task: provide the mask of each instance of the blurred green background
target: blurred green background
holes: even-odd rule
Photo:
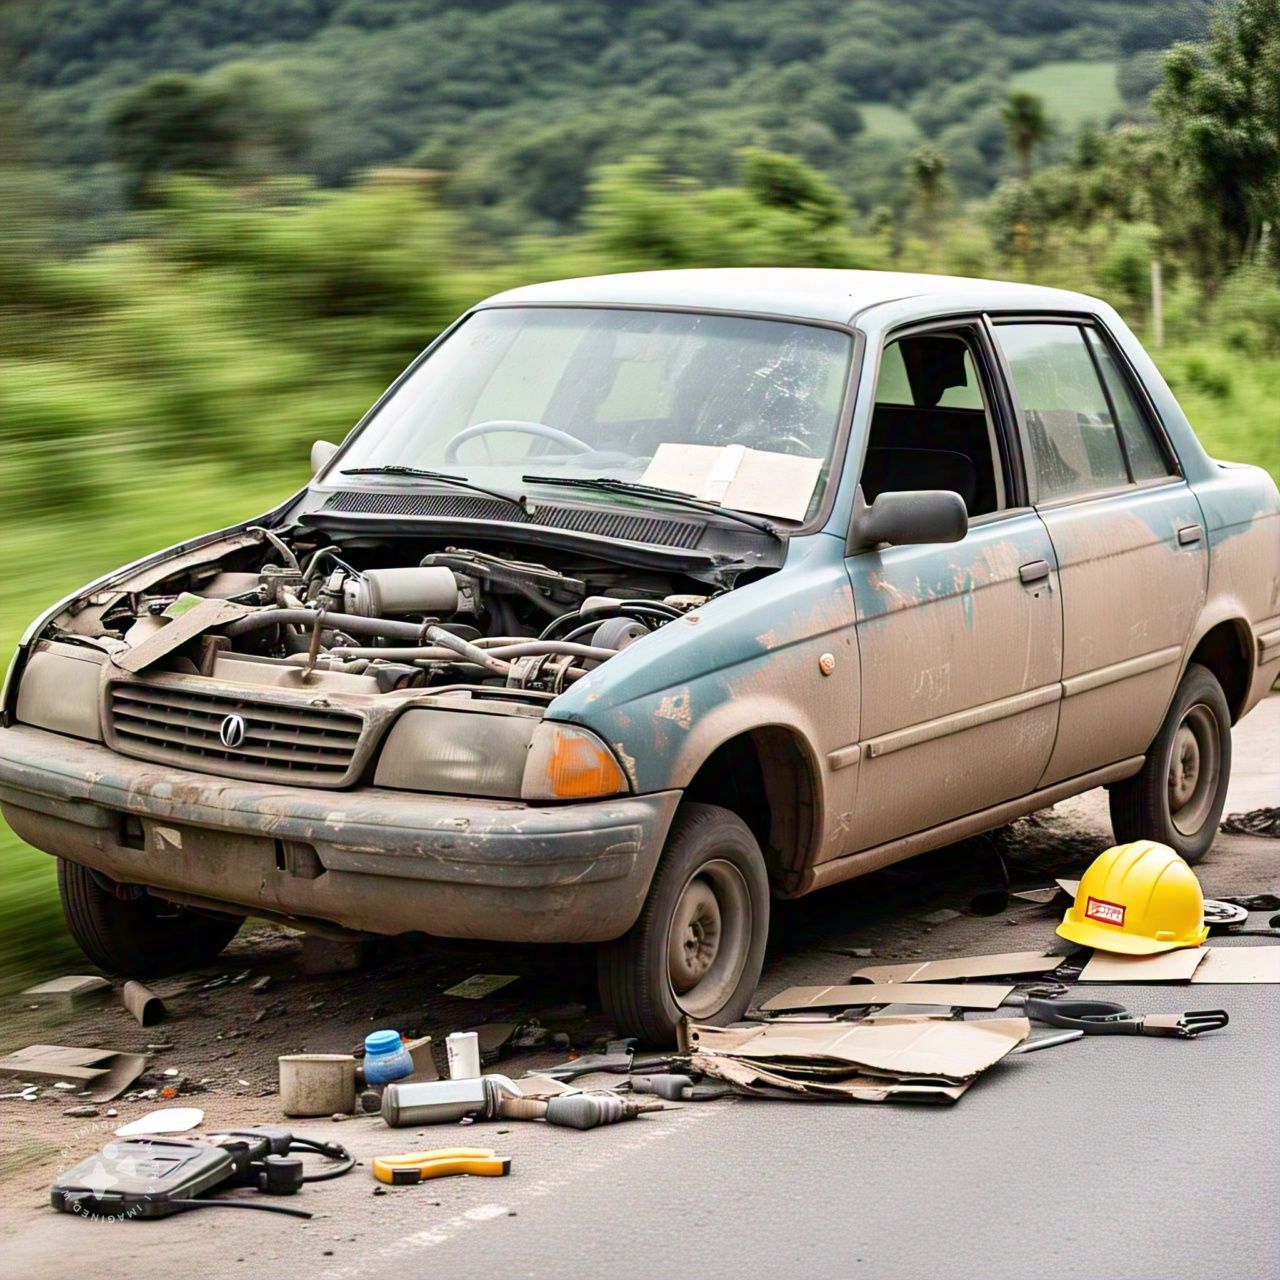
[[[304,482],[309,442],[340,437],[402,366],[469,302],[517,282],[596,272],[701,265],[807,265],[940,271],[1062,284],[1108,297],[1144,336],[1211,453],[1280,470],[1280,0],[1245,0],[1215,11],[1200,0],[855,0],[548,2],[541,0],[53,0],[0,7],[0,459],[0,643],[7,655],[33,614],[98,573],[181,538],[266,510]],[[0,828],[0,982],[7,986],[65,963],[83,967],[62,931],[50,860]],[[1152,315],[1152,263],[1163,277],[1163,326]]]

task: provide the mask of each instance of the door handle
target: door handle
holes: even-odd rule
[[[1186,546],[1198,544],[1202,538],[1202,528],[1198,523],[1178,528],[1177,537],[1179,545]]]
[[[1021,582],[1025,585],[1029,585],[1046,580],[1050,574],[1050,566],[1047,561],[1040,559],[1022,565],[1019,569],[1019,575]]]

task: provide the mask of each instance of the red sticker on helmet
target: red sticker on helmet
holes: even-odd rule
[[[1123,927],[1126,909],[1124,905],[1115,903],[1089,896],[1084,914],[1088,918],[1103,923]]]

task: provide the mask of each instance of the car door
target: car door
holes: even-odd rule
[[[905,333],[884,349],[861,481],[868,502],[889,489],[951,489],[964,495],[971,519],[963,541],[944,545],[883,546],[859,551],[846,559],[854,600],[862,686],[859,779],[848,848],[862,850],[1033,791],[1053,752],[1060,693],[1062,630],[1053,550],[1045,527],[1025,498],[1008,403],[995,377],[995,355],[980,321]]]
[[[1056,745],[1040,784],[1046,785],[1143,753],[1157,731],[1174,690],[1191,628],[1205,601],[1207,555],[1198,502],[1181,475],[1151,407],[1120,350],[1097,323],[1074,317],[999,319],[992,330],[1008,371],[1023,437],[1033,501],[1049,533],[1059,569],[1064,626],[1062,703]]]

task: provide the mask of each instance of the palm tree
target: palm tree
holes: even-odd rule
[[[920,212],[922,232],[932,247],[935,238],[937,212],[945,191],[947,162],[944,156],[931,145],[925,144],[918,147],[911,153],[908,163],[907,172]]]
[[[1036,95],[1025,91],[1014,91],[1008,95],[1001,112],[1008,136],[1009,144],[1017,158],[1020,176],[1024,181],[1030,179],[1034,149],[1049,136],[1050,124],[1045,114],[1043,100]]]

